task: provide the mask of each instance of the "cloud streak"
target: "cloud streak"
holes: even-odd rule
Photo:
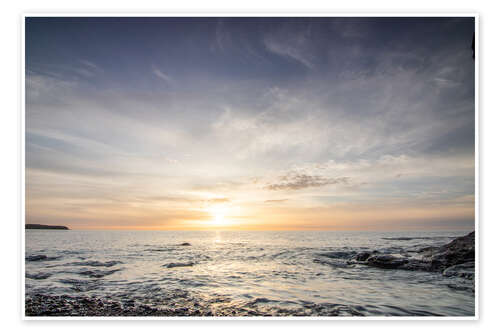
[[[156,67],[154,66],[153,65],[152,70],[154,75],[164,81],[169,84],[171,84],[174,82],[172,78],[168,75]]]
[[[331,185],[349,185],[350,181],[349,177],[326,178],[322,176],[317,175],[313,175],[303,174],[293,172],[286,175],[280,177],[277,182],[266,185],[266,189],[275,191],[278,190],[299,190],[307,188],[324,186]]]

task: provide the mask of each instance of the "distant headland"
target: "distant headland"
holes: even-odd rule
[[[25,227],[26,230],[31,229],[42,229],[59,230],[69,230],[69,228],[65,226],[44,225],[41,224],[26,224]]]

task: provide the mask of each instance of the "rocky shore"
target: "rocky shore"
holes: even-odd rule
[[[87,317],[91,316],[108,317],[128,316],[139,317],[143,316],[148,317],[181,317],[185,316],[192,317],[242,317],[255,316],[259,317],[280,316],[364,316],[360,309],[347,305],[327,303],[317,304],[313,303],[304,305],[302,309],[284,308],[270,305],[263,308],[256,307],[257,303],[266,303],[270,300],[259,298],[249,302],[236,304],[226,297],[217,297],[207,300],[192,297],[181,291],[165,297],[164,304],[155,306],[148,305],[132,299],[121,301],[107,297],[71,296],[53,296],[37,294],[26,298],[25,307],[25,316],[62,316]]]
[[[200,316],[202,312],[196,311],[190,311],[186,308],[159,309],[146,305],[136,305],[134,301],[123,303],[119,301],[102,298],[82,296],[52,296],[39,294],[26,298],[25,311],[26,316]]]
[[[417,250],[419,258],[409,258],[402,256],[398,256],[387,254],[381,254],[376,251],[358,253],[353,260],[349,261],[350,264],[363,264],[368,266],[386,269],[394,269],[417,270],[433,272],[439,272],[446,276],[457,276],[464,277],[468,279],[474,279],[475,265],[475,232],[472,232],[465,236],[460,237],[445,245],[438,247],[428,247]]]

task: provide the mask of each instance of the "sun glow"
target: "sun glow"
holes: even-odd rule
[[[221,226],[230,224],[230,222],[227,218],[229,208],[224,205],[213,205],[215,206],[211,206],[208,210],[212,217],[210,221],[211,224],[217,226]]]

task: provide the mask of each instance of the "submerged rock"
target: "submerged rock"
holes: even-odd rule
[[[177,263],[169,263],[162,266],[168,268],[183,267],[189,267],[194,265],[194,263],[192,262],[188,262],[184,263],[181,262]]]
[[[56,260],[60,258],[59,256],[55,257],[49,257],[45,255],[30,255],[25,258],[26,261],[49,261]]]
[[[475,263],[473,262],[466,262],[468,263],[460,264],[449,267],[443,271],[443,275],[449,277],[455,276],[460,277],[471,280],[473,280],[475,275]]]
[[[408,259],[397,257],[390,255],[375,255],[366,259],[366,264],[370,266],[382,268],[397,268],[407,263]]]
[[[32,255],[27,257],[26,256],[26,261],[36,261],[47,260],[48,257],[45,255]]]

